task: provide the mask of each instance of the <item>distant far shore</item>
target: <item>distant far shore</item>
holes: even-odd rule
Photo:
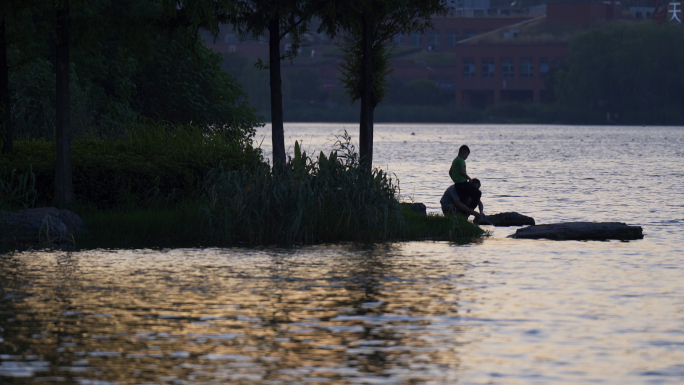
[[[412,106],[380,105],[374,110],[374,123],[484,123],[507,124],[562,124],[595,125],[684,125],[684,117],[669,110],[651,111],[647,114],[639,112],[620,114],[611,114],[610,120],[607,112],[595,109],[577,110],[553,104],[538,104],[513,102],[488,107],[484,109],[466,108],[458,108],[446,106]],[[284,122],[357,123],[360,111],[357,105],[331,106],[312,104],[310,105],[297,105],[284,108]],[[271,122],[268,112],[260,111],[266,122]]]

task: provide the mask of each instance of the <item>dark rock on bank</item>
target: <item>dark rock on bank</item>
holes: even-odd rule
[[[81,218],[76,214],[67,210],[62,210],[52,207],[43,207],[11,212],[7,211],[0,212],[0,243],[18,242],[55,243],[59,243],[72,240],[72,235],[84,228]]]
[[[531,217],[520,214],[516,212],[507,212],[491,215],[487,215],[484,221],[477,219],[475,221],[476,224],[487,225],[492,225],[497,227],[518,226],[524,226],[535,225],[535,220]]]
[[[509,237],[514,238],[564,240],[634,240],[644,238],[641,226],[630,226],[624,223],[616,222],[568,222],[564,223],[549,224],[532,226],[519,229]]]
[[[421,203],[401,203],[402,208],[406,207],[410,210],[423,215],[427,215],[426,206],[425,204]]]

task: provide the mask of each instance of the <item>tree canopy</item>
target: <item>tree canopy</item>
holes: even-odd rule
[[[121,135],[127,125],[140,118],[177,123],[190,123],[203,127],[223,127],[227,129],[250,130],[258,123],[255,111],[247,105],[246,96],[232,76],[221,69],[221,55],[206,49],[199,33],[201,28],[217,34],[219,22],[226,20],[222,10],[234,2],[201,1],[188,3],[188,8],[178,8],[172,1],[134,0],[97,0],[93,1],[72,1],[71,18],[70,115],[75,136],[86,132],[107,135]],[[34,2],[32,8],[27,7],[18,12],[7,13],[8,85],[9,102],[15,127],[14,138],[40,137],[54,139],[55,115],[54,40],[49,28],[54,28],[54,17],[46,2]],[[22,23],[26,28],[17,28]],[[36,22],[28,23],[27,18]]]
[[[343,50],[345,55],[342,67],[343,82],[351,101],[360,100],[360,159],[362,167],[370,172],[372,166],[373,152],[373,130],[374,110],[385,94],[387,76],[391,71],[389,64],[389,49],[396,34],[424,31],[432,26],[432,17],[448,14],[449,9],[447,0],[350,0],[342,2],[331,2],[320,14],[322,18],[322,28],[334,35],[344,34],[345,41]]]

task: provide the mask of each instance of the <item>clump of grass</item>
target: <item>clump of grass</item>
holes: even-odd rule
[[[474,224],[461,215],[445,215],[431,214],[425,215],[419,214],[405,207],[402,212],[405,220],[405,230],[403,234],[403,238],[409,240],[414,240],[419,239],[423,240],[450,241],[461,243],[465,243],[481,237],[488,234],[483,230]]]
[[[36,188],[36,179],[30,164],[28,168],[25,172],[20,172],[15,169],[9,171],[6,167],[0,170],[0,175],[6,175],[8,178],[0,178],[0,210],[23,209],[33,207],[37,199],[38,194]]]
[[[346,132],[337,140],[337,149],[328,156],[321,152],[315,160],[305,154],[296,142],[294,158],[290,158],[285,168],[272,173],[269,167],[259,167],[255,169],[227,170],[219,168],[210,173],[207,180],[206,191],[210,203],[204,211],[203,222],[208,232],[219,242],[257,244],[289,244],[337,241],[382,241],[396,238],[401,232],[404,222],[399,203],[396,197],[396,179],[381,170],[375,169],[369,173],[361,168],[349,136]]]

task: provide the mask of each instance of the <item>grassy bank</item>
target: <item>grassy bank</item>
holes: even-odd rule
[[[469,241],[483,235],[483,230],[461,217],[421,216],[402,211],[398,198],[398,182],[395,176],[378,169],[369,172],[360,168],[357,153],[347,133],[338,136],[336,148],[329,155],[308,156],[295,142],[295,152],[284,168],[274,171],[248,143],[237,143],[221,133],[209,133],[181,127],[169,128],[152,127],[150,132],[137,132],[125,140],[108,140],[81,139],[74,144],[74,184],[76,201],[70,209],[82,217],[88,230],[75,235],[76,248],[182,247],[246,245],[288,245],[342,242],[386,242],[422,239]],[[16,209],[48,205],[54,170],[54,142],[18,142],[14,151],[0,157],[0,209]]]
[[[246,240],[227,243],[223,239],[212,236],[212,232],[207,230],[203,215],[202,204],[190,204],[176,209],[160,209],[121,211],[85,211],[81,215],[89,231],[75,235],[75,248],[83,249],[107,248],[111,249],[128,248],[163,248],[198,247],[255,246]],[[484,231],[461,216],[423,215],[408,211],[402,211],[403,232],[383,240],[387,242],[394,242],[424,240],[469,243],[486,235]],[[321,239],[310,239],[309,244],[360,241],[358,236],[337,239],[323,235]],[[286,245],[288,243],[275,243]]]

